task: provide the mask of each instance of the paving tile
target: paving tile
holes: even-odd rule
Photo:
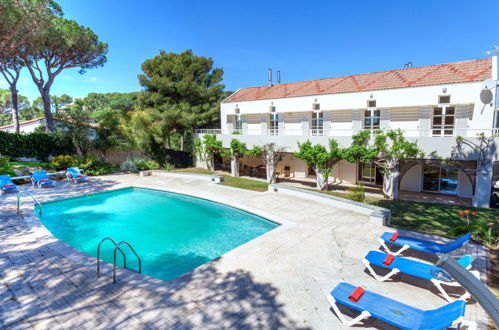
[[[112,284],[109,276],[95,280],[95,264],[88,266],[65,256],[61,251],[56,251],[40,237],[36,228],[29,228],[26,223],[27,218],[15,213],[15,196],[4,195],[0,199],[0,328],[71,329],[77,328],[176,329],[255,329],[344,329],[326,302],[325,295],[342,280],[365,286],[369,289],[424,309],[440,307],[446,303],[429,284],[403,275],[391,282],[379,283],[367,274],[361,261],[368,250],[380,248],[376,238],[387,229],[371,225],[366,216],[325,206],[320,203],[275,193],[259,193],[242,190],[234,195],[235,190],[198,180],[120,175],[95,178],[89,183],[75,185],[61,182],[56,189],[27,188],[40,199],[44,201],[134,185],[157,187],[222,202],[237,203],[294,222],[294,227],[274,235],[266,235],[247,248],[243,247],[236,253],[204,265],[187,275],[154,288],[142,287],[122,280],[117,284]],[[484,327],[485,313],[477,303],[467,306],[466,317],[481,322],[479,326]],[[362,325],[367,328],[389,328],[386,324],[371,318]],[[480,250],[477,266],[483,271],[487,264],[485,254]],[[31,205],[23,201],[24,208]]]

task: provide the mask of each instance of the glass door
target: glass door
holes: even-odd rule
[[[277,113],[271,113],[270,116],[270,127],[269,134],[272,135],[278,135],[279,117]]]
[[[311,134],[313,136],[323,136],[324,130],[323,112],[313,112],[312,114],[312,118],[311,129],[312,127]]]
[[[424,165],[423,176],[423,190],[425,191],[442,193],[447,194],[457,194],[458,173],[457,169],[430,163]]]

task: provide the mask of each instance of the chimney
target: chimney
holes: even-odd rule
[[[268,70],[268,87],[272,87],[272,70],[270,67]]]
[[[281,81],[280,70],[277,71],[277,76],[276,78],[277,82],[275,83],[279,84],[281,83]]]

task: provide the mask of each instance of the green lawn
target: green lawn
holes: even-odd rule
[[[268,183],[266,182],[261,181],[242,178],[233,177],[229,175],[222,175],[224,178],[224,185],[239,188],[262,192],[268,190]]]
[[[268,183],[262,181],[242,178],[234,177],[229,175],[221,174],[224,178],[224,185],[238,188],[256,191],[262,192],[268,190]],[[200,168],[187,168],[183,169],[175,169],[179,172],[184,172],[204,174],[214,174],[216,173]]]
[[[449,229],[465,224],[464,218],[458,215],[456,211],[468,209],[478,213],[477,220],[482,220],[491,221],[499,216],[499,209],[490,209],[448,205],[419,202],[396,200],[389,200],[382,198],[367,196],[366,201],[367,203],[390,209],[392,213],[391,224],[396,227],[439,235],[446,235]],[[221,175],[224,177],[225,185],[245,189],[257,191],[266,191],[268,188],[268,184],[262,181],[233,177],[229,175]],[[206,174],[211,174],[215,173],[199,168],[188,168],[186,169],[179,169],[176,171]],[[320,191],[322,193],[334,196],[350,199],[348,192]],[[307,189],[316,192],[319,190],[313,189]],[[470,216],[471,220],[475,217]]]
[[[350,199],[352,199],[351,198],[348,192],[325,191],[320,191],[316,189],[307,189],[309,190],[322,193],[325,194],[343,198]],[[378,201],[384,199],[380,197],[367,196],[365,202],[369,204],[376,204]]]
[[[499,216],[499,209],[490,209],[448,205],[409,201],[393,200],[379,200],[377,203],[378,206],[390,209],[392,213],[392,225],[397,227],[435,234],[441,235],[445,235],[450,228],[466,224],[465,219],[457,214],[458,211],[467,209],[478,213],[477,220],[481,220],[492,221]],[[470,216],[470,220],[476,217]]]
[[[22,161],[10,161],[11,167],[17,169],[26,168],[39,168],[50,169],[51,167],[51,163],[49,162],[40,162]]]

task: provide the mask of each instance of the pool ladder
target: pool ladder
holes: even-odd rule
[[[111,237],[107,237],[102,239],[98,245],[97,250],[97,278],[101,277],[100,276],[100,250],[101,246],[104,242],[108,240],[112,242],[115,246],[113,256],[113,283],[116,283],[116,278],[117,258],[117,250],[121,253],[123,257],[123,268],[126,268],[126,256],[119,246],[123,245],[127,245],[136,257],[138,261],[139,268],[138,272],[141,273],[141,259],[128,241],[121,241],[120,243],[116,243]]]
[[[31,197],[36,204],[37,204],[39,208],[38,210],[40,215],[42,214],[42,208],[41,204],[37,198],[32,194],[28,191],[24,190],[19,190],[17,196],[17,213],[22,213],[21,206],[21,195],[24,193]]]

